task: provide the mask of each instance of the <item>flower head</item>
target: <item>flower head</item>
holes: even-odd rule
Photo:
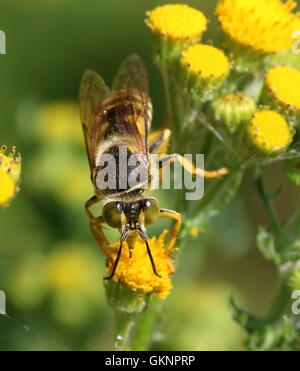
[[[288,123],[286,121],[283,116],[276,112],[271,110],[261,110],[263,111],[256,112],[250,122],[247,128],[247,133],[251,143],[258,151],[267,154],[275,154],[282,151],[288,147],[291,142],[292,138],[292,133]]]
[[[190,46],[182,52],[180,62],[183,74],[183,79],[188,88],[193,95],[198,98],[201,96],[204,100],[213,98],[215,90],[216,90],[227,76],[230,70],[230,64],[223,51],[210,45],[200,44],[196,44]]]
[[[21,156],[16,154],[15,146],[8,155],[5,154],[6,150],[6,146],[2,146],[0,150],[0,207],[3,207],[9,205],[9,203],[19,190],[18,186],[20,177],[21,167]]]
[[[170,255],[172,250],[165,246],[165,238],[168,232],[165,230],[158,238],[154,237],[148,241],[155,264],[157,270],[161,277],[159,277],[154,274],[144,241],[137,239],[131,256],[130,257],[128,246],[126,242],[124,243],[124,247],[113,281],[121,283],[131,290],[134,291],[145,294],[152,293],[158,298],[163,299],[168,295],[172,287],[172,284],[169,276],[174,273],[175,269],[172,263],[172,259]],[[119,246],[119,243],[110,245],[114,252],[112,257],[108,259],[108,271],[111,272]]]
[[[199,76],[200,79],[207,80],[217,80],[220,78],[224,77],[228,74],[230,69],[230,65],[228,60],[223,51],[212,46],[208,45],[201,44],[197,44],[191,46],[183,52],[181,60],[181,64],[186,67],[186,68],[191,75]]]
[[[147,18],[146,23],[154,33],[171,40],[176,40],[199,39],[207,27],[207,22],[206,18],[201,11],[198,10],[183,4],[168,4],[155,8],[154,10],[147,12]]]
[[[285,66],[279,66],[269,70],[265,77],[265,84],[268,92],[275,101],[278,104],[286,108],[290,108],[294,111],[300,111],[300,71],[294,68]]]
[[[296,1],[290,0],[283,2],[280,0],[220,0],[216,10],[216,14],[221,24],[223,31],[233,40],[239,44],[250,48],[258,52],[267,53],[272,53],[284,50],[289,49],[293,41],[292,36],[292,32],[300,28],[300,14],[291,12],[297,5]]]

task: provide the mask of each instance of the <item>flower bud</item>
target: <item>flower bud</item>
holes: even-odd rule
[[[229,93],[222,96],[213,102],[212,106],[213,114],[213,120],[222,126],[225,126],[230,133],[233,133],[244,124],[250,120],[257,108],[255,100],[251,97],[241,92],[235,93]]]

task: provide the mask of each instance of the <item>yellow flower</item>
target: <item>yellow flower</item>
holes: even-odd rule
[[[285,120],[283,116],[278,113],[274,111],[268,110],[264,110],[259,112],[255,113],[247,128],[248,136],[253,146],[263,153],[268,154],[272,154],[280,152],[287,148],[290,143],[292,139],[292,133],[287,122]]]
[[[230,64],[228,60],[223,51],[212,46],[208,45],[201,44],[197,44],[189,47],[183,52],[181,60],[181,64],[185,67],[190,74],[194,76],[198,76],[200,79],[213,81],[222,78],[226,77],[230,70]]]
[[[155,8],[154,10],[147,12],[147,16],[146,23],[154,33],[172,40],[176,40],[199,39],[207,27],[207,22],[206,18],[201,11],[198,10],[183,4],[168,4]]]
[[[269,93],[270,93],[272,98],[274,98],[277,103],[284,107],[290,108],[296,111],[300,111],[300,71],[294,68],[289,67],[285,66],[279,66],[269,70],[265,77],[265,83]]]
[[[136,242],[130,258],[127,242],[124,243],[124,248],[115,274],[113,280],[123,284],[133,291],[145,294],[152,293],[157,297],[161,299],[166,298],[172,288],[172,284],[169,276],[175,272],[171,256],[172,249],[165,247],[165,238],[168,232],[165,230],[158,238],[154,237],[148,240],[149,246],[151,250],[157,271],[161,277],[156,276],[153,271],[149,257],[146,249],[145,242],[139,239]],[[112,258],[108,258],[108,272],[111,272],[119,246],[119,242],[110,246],[114,252]]]
[[[36,120],[37,124],[37,133],[42,139],[56,143],[61,142],[66,143],[70,142],[83,144],[83,141],[81,125],[78,107],[74,104],[69,102],[53,102],[55,103],[48,104],[42,107],[37,114]]]
[[[18,186],[19,182],[20,175],[21,169],[21,156],[16,154],[15,147],[13,147],[11,152],[7,155],[5,155],[6,150],[6,146],[2,146],[0,153],[0,207],[4,207],[9,205],[9,203],[19,190]]]
[[[195,44],[190,46],[181,53],[180,63],[181,65],[181,73],[178,78],[182,79],[182,85],[186,86],[189,93],[189,97],[199,102],[201,101],[211,100],[215,97],[217,90],[227,76],[230,70],[230,64],[223,51],[212,46],[201,44]]]
[[[221,24],[223,31],[234,41],[239,44],[250,48],[257,52],[266,53],[272,53],[282,51],[290,48],[293,41],[292,35],[293,31],[300,29],[300,13],[291,12],[296,8],[297,4],[294,0],[290,0],[283,2],[280,0],[220,0],[216,10],[216,14]]]

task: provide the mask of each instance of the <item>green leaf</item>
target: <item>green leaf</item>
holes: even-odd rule
[[[275,239],[272,233],[267,230],[267,229],[263,227],[259,227],[256,239],[257,241],[257,248],[266,259],[272,261],[276,266],[280,266],[282,262],[282,260],[279,254],[276,250],[275,243]]]
[[[230,309],[233,319],[245,329],[248,334],[245,344],[247,349],[255,351],[267,351],[280,349],[284,349],[293,347],[299,336],[299,330],[295,324],[293,319],[285,315],[276,319],[266,318],[259,318],[237,307],[231,297],[230,302]]]
[[[232,297],[230,297],[229,301],[230,309],[230,313],[233,319],[240,325],[250,334],[263,326],[265,322],[264,318],[260,318],[255,316],[248,312],[243,310],[236,305]]]

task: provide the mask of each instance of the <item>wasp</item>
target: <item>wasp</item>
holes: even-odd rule
[[[106,85],[102,77],[94,71],[86,70],[81,81],[79,94],[81,118],[92,181],[96,194],[86,202],[85,207],[92,233],[101,248],[108,253],[110,242],[103,230],[103,226],[107,225],[120,231],[120,246],[110,275],[103,279],[111,279],[116,272],[123,248],[123,243],[126,239],[131,254],[136,238],[143,238],[154,274],[160,277],[155,265],[148,242],[146,227],[154,223],[159,218],[171,218],[176,222],[170,232],[169,246],[173,246],[181,227],[182,221],[181,214],[175,211],[161,208],[158,202],[151,194],[151,183],[153,171],[161,166],[165,162],[179,161],[190,173],[212,178],[225,174],[224,169],[209,172],[196,168],[177,154],[166,155],[169,145],[171,131],[167,128],[163,128],[150,134],[152,114],[152,107],[148,92],[148,81],[146,69],[140,57],[136,55],[131,55],[122,63],[110,89]],[[126,159],[133,154],[137,156],[139,161],[134,164],[129,165],[125,162],[127,174],[135,171],[138,166],[143,168],[148,176],[132,185],[126,180],[120,172],[121,154],[120,148],[126,149]],[[107,165],[107,154],[114,158],[116,171],[114,175],[115,187],[107,187],[105,182],[99,180],[99,176]],[[97,217],[90,210],[91,206],[99,202],[103,203],[102,215]],[[160,163],[155,165],[151,159],[153,154],[160,154]],[[123,186],[119,186],[122,180]]]

